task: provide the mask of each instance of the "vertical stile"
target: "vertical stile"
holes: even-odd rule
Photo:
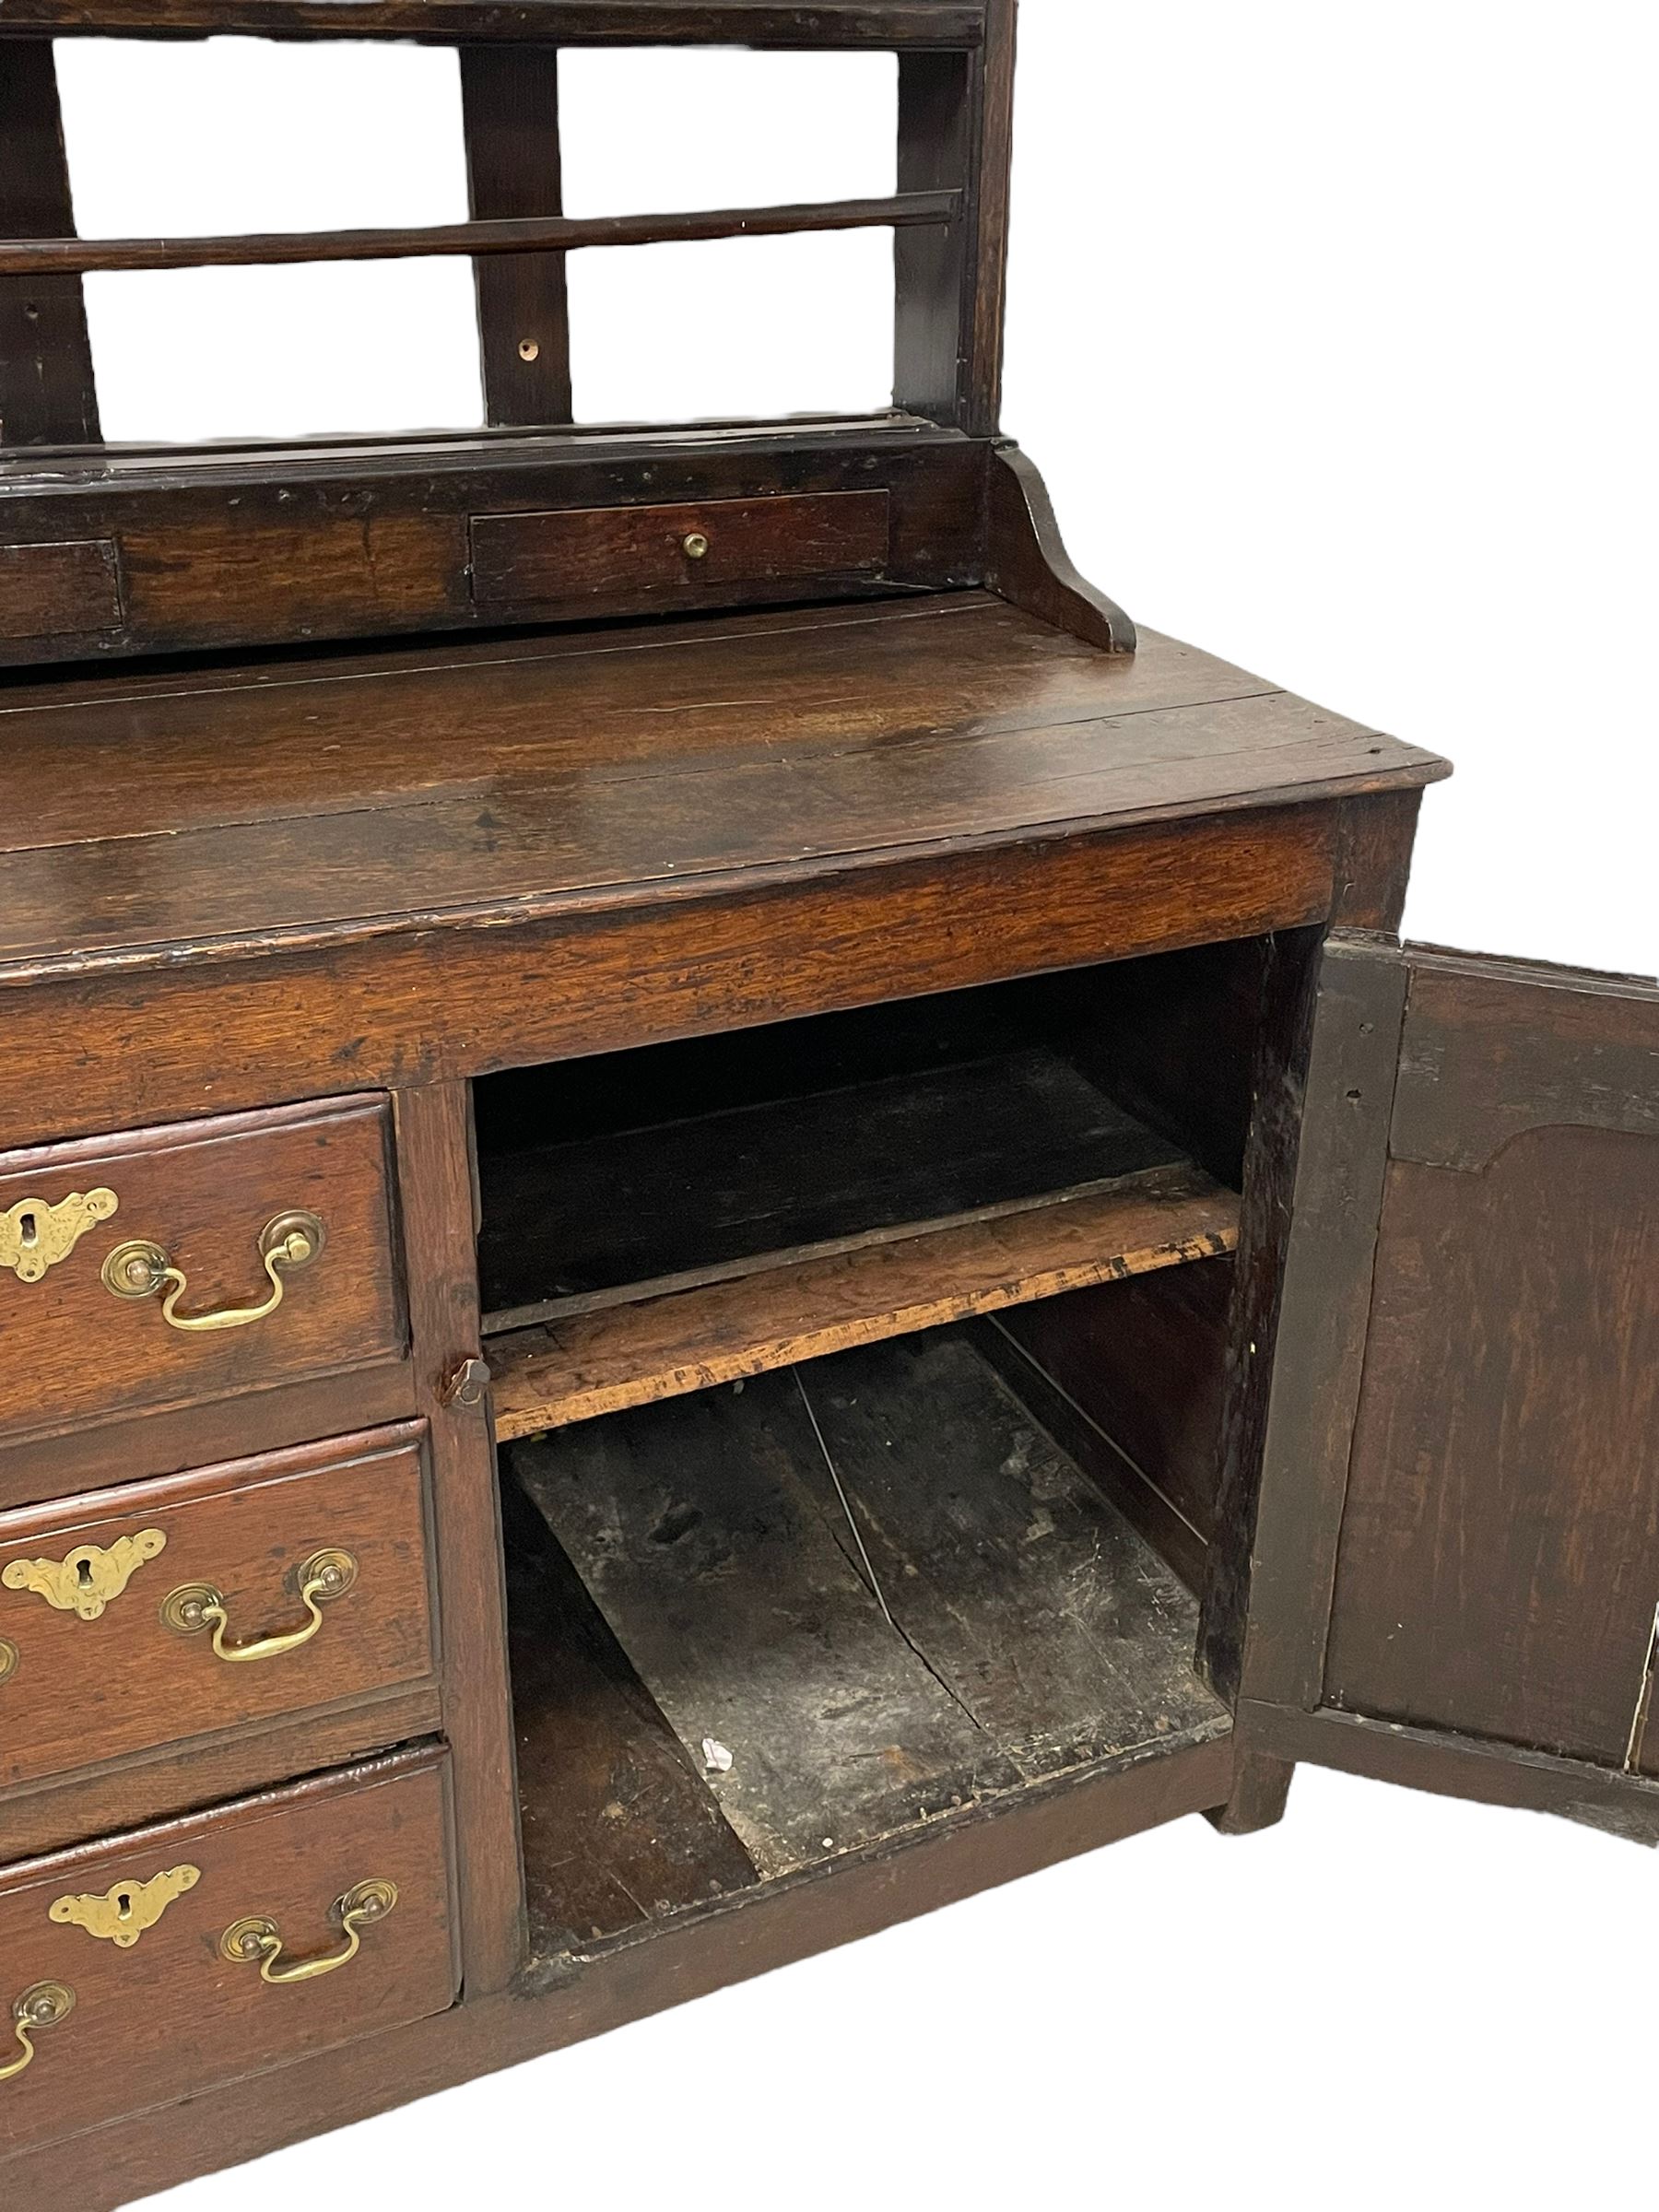
[[[982,436],[994,432],[999,423],[1017,0],[991,0],[983,47],[969,51],[904,53],[900,57],[899,191],[950,189],[963,194],[963,212],[946,230],[899,232],[896,241],[897,309],[895,404],[908,410]]]
[[[0,444],[12,447],[96,442],[100,433],[81,278],[72,275],[0,276]],[[0,233],[23,238],[65,237],[75,231],[53,46],[48,40],[7,43],[0,62]]]
[[[463,46],[459,50],[471,214],[475,219],[510,219],[562,214],[557,49],[547,46]],[[561,252],[478,256],[474,262],[487,421],[490,426],[567,424],[572,410],[566,259]]]

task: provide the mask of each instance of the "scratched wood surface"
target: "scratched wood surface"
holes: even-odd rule
[[[1169,1570],[1030,1420],[958,1331],[939,1332],[597,1421],[515,1451],[516,1469],[677,1735],[700,1760],[705,1736],[732,1753],[731,1768],[707,1774],[722,1810],[763,1875],[776,1876],[1002,1796],[1138,1745],[1192,1742],[1226,1731],[1227,1712],[1192,1671],[1197,1606]],[[813,1426],[815,1414],[865,1550],[848,1527]],[[865,1554],[892,1620],[866,1580]]]
[[[0,961],[312,933],[373,917],[431,916],[637,886],[651,896],[730,872],[763,871],[857,853],[967,848],[1057,831],[1182,818],[1433,781],[1444,765],[1172,643],[1134,656],[1107,654],[982,594],[961,594],[908,608],[713,622],[457,653],[394,654],[349,666],[301,660],[227,675],[209,669],[137,683],[31,685],[0,721],[10,803],[0,856]]]

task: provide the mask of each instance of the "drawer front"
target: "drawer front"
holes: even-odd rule
[[[436,1671],[424,1430],[414,1425],[114,1489],[61,1506],[0,1515],[0,1788],[27,1784],[426,1680]]]
[[[389,1108],[382,1098],[283,1109],[0,1156],[0,1335],[8,1355],[0,1369],[0,1437],[53,1433],[89,1421],[205,1400],[404,1357],[406,1327],[390,1201]]]
[[[562,598],[598,597],[673,587],[719,589],[736,584],[880,575],[889,563],[889,496],[884,491],[776,496],[686,504],[474,517],[472,524],[474,598],[478,604],[500,605]]]
[[[0,1884],[0,2153],[56,2139],[253,2072],[446,2010],[457,1993],[447,1758],[428,1748],[11,1871]],[[72,2157],[65,2162],[62,2201],[76,2201]]]

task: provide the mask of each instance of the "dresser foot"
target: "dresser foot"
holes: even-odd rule
[[[1259,1754],[1245,1754],[1237,1762],[1232,1794],[1226,1805],[1212,1809],[1206,1816],[1219,1832],[1228,1835],[1248,1834],[1275,1825],[1283,1818],[1295,1763]]]

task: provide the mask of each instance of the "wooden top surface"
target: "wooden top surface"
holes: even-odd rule
[[[914,601],[260,661],[32,681],[0,690],[0,981],[217,952],[610,906],[909,855],[1420,785],[1448,772],[1438,757],[1378,735],[1184,645],[1147,634],[1136,656],[1111,656],[982,592]]]
[[[0,36],[102,34],[319,36],[456,40],[543,40],[561,44],[746,42],[788,46],[885,45],[974,46],[984,38],[984,0],[12,0],[0,10]]]

